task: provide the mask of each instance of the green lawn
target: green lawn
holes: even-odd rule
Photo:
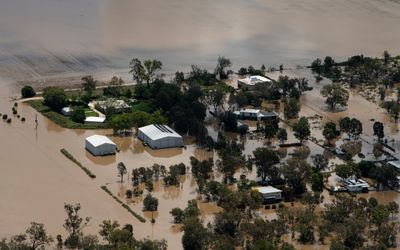
[[[45,105],[44,104],[42,100],[33,100],[27,102],[35,109],[46,117],[60,126],[64,128],[77,129],[93,129],[108,128],[108,126],[107,122],[103,124],[83,124],[74,122],[68,117],[54,111]],[[88,114],[84,113],[88,116]],[[94,111],[89,111],[92,112]]]

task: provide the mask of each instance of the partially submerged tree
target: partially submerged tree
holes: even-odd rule
[[[324,86],[322,90],[321,91],[321,96],[326,97],[326,101],[325,101],[329,106],[331,110],[335,110],[337,105],[346,106],[349,98],[349,94],[347,90],[344,89],[341,85],[337,83],[335,83],[328,85]]]
[[[373,125],[373,127],[374,135],[377,136],[378,140],[382,140],[383,137],[384,139],[384,124],[382,122],[376,121]]]
[[[123,183],[123,178],[126,173],[127,175],[127,169],[124,163],[123,162],[119,162],[117,166],[118,172],[118,176],[121,178],[120,182]]]
[[[79,203],[74,205],[70,204],[66,204],[65,203],[64,208],[67,214],[67,217],[63,226],[67,231],[68,235],[64,243],[65,246],[69,248],[75,248],[79,247],[79,243],[81,238],[83,237],[83,228],[87,226],[90,221],[91,217],[82,218],[79,214],[81,207]]]
[[[298,122],[293,125],[293,129],[294,135],[296,138],[300,140],[300,143],[304,143],[302,142],[309,137],[311,133],[310,131],[310,127],[308,121],[305,117],[301,117]]]
[[[33,97],[37,94],[36,93],[34,90],[31,86],[24,86],[21,90],[21,94],[22,98],[28,98]]]

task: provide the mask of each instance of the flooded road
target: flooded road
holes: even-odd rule
[[[399,54],[400,33],[396,32],[400,18],[400,3],[396,1],[355,0],[351,1],[343,0],[334,1],[324,0],[279,1],[267,0],[202,1],[124,0],[73,1],[63,0],[2,0],[0,4],[0,75],[4,75],[20,81],[28,80],[39,86],[50,82],[57,84],[71,84],[77,81],[82,74],[94,74],[101,80],[109,79],[113,75],[123,76],[126,80],[130,80],[127,67],[131,57],[160,59],[163,63],[165,73],[173,73],[177,70],[188,70],[191,64],[198,64],[209,69],[214,69],[218,55],[224,55],[233,61],[234,69],[244,66],[253,65],[259,68],[263,63],[268,67],[283,64],[288,67],[308,64],[317,57],[323,57],[328,54],[338,60],[345,59],[354,54],[361,53],[372,56],[380,56],[385,49],[394,54]]]

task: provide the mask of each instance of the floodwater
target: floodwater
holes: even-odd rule
[[[20,85],[27,81],[38,87],[55,84],[66,85],[77,84],[82,74],[93,74],[100,79],[107,79],[114,75],[120,75],[129,80],[127,65],[131,57],[148,58],[157,58],[163,61],[166,74],[180,70],[186,70],[193,63],[212,69],[218,56],[224,55],[233,60],[235,69],[241,66],[266,64],[267,66],[308,64],[316,57],[321,57],[327,54],[343,59],[357,52],[378,57],[385,48],[394,54],[399,52],[400,33],[394,32],[400,21],[400,1],[346,0],[331,1],[325,0],[280,1],[240,0],[215,2],[207,0],[203,1],[121,0],[78,1],[56,0],[2,0],[0,4],[0,113],[10,115],[12,104],[8,97],[18,94]],[[87,131],[63,129],[38,114],[39,128],[34,130],[35,111],[26,104],[19,104],[18,113],[28,120],[23,124],[14,117],[11,125],[0,120],[0,238],[23,232],[31,221],[43,222],[51,234],[63,234],[64,203],[82,203],[82,215],[93,217],[90,225],[85,229],[85,233],[97,233],[102,219],[118,220],[121,224],[130,223],[134,225],[136,238],[166,238],[171,249],[181,249],[179,226],[174,226],[169,211],[175,207],[185,207],[188,200],[197,198],[196,186],[190,174],[182,178],[182,187],[166,187],[156,182],[154,194],[160,201],[159,212],[155,213],[156,224],[152,226],[148,221],[142,224],[99,188],[106,184],[114,194],[119,194],[124,201],[123,193],[129,184],[118,182],[116,164],[121,161],[125,163],[130,173],[133,168],[149,167],[155,163],[167,166],[181,162],[188,164],[191,155],[202,159],[215,158],[215,154],[197,148],[187,140],[187,149],[172,149],[155,151],[143,146],[137,139],[112,137],[110,130]],[[303,97],[301,115],[310,116],[323,113],[321,124],[329,120],[337,121],[341,117],[347,115],[355,116],[363,122],[366,139],[372,141],[372,119],[384,121],[391,127],[385,133],[398,141],[398,128],[384,111],[355,93],[351,94],[348,109],[341,112],[327,112],[318,91],[325,82],[321,83]],[[84,138],[95,133],[109,135],[122,151],[115,156],[97,158],[84,151]],[[92,181],[77,167],[58,151],[64,147],[78,160],[98,177]],[[203,219],[207,222],[212,220],[212,214],[220,210],[214,204],[202,204],[200,206]],[[251,154],[254,149],[265,145],[262,140],[246,139],[245,155]],[[396,192],[371,193],[384,203],[391,200],[400,201]],[[307,142],[311,155],[324,152],[321,148],[313,143]],[[130,204],[133,210],[141,214],[142,205],[139,199]],[[313,79],[310,74],[303,71],[284,72]],[[316,138],[321,139],[320,131],[315,127]],[[209,131],[216,136],[215,127],[209,126]],[[286,158],[293,152],[293,148],[286,151]],[[295,140],[289,132],[289,141]],[[151,218],[151,214],[145,213],[145,218]],[[248,176],[255,177],[255,171]]]
[[[235,70],[242,66],[254,65],[259,67],[263,64],[276,67],[282,63],[288,67],[308,64],[317,57],[323,57],[328,54],[337,59],[345,59],[354,54],[361,53],[372,56],[380,56],[385,48],[393,54],[399,54],[400,33],[396,32],[400,18],[400,2],[396,0],[339,0],[335,1],[323,0],[280,1],[266,0],[201,1],[157,0],[86,0],[80,1],[58,0],[2,0],[0,4],[0,74],[7,76],[19,81],[28,81],[38,86],[49,84],[70,84],[79,82],[81,74],[93,74],[101,80],[108,79],[115,74],[129,80],[127,67],[131,57],[160,59],[164,63],[165,74],[173,73],[177,70],[187,70],[192,63],[213,70],[218,56],[223,55],[231,59]]]

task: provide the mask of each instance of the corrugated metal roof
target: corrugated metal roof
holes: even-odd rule
[[[139,130],[153,140],[157,140],[162,138],[171,137],[178,138],[182,138],[182,136],[181,136],[172,129],[169,126],[165,125],[152,124],[144,127],[139,128]]]
[[[86,138],[84,139],[87,141],[91,144],[96,147],[100,145],[107,144],[117,145],[107,137],[102,135],[93,135]]]
[[[266,186],[264,187],[257,187],[253,188],[259,191],[258,192],[262,193],[260,194],[266,194],[273,193],[282,192],[282,190],[275,188],[271,186]]]

